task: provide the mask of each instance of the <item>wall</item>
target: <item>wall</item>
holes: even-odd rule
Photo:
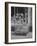
[[[12,1],[12,2],[24,2],[24,3],[28,3],[29,2],[29,3],[36,3],[37,4],[37,0],[0,0],[0,46],[37,46],[37,37],[36,37],[36,43],[23,43],[23,44],[9,44],[10,45],[4,44],[4,41],[5,39],[4,39],[4,36],[5,36],[5,23],[4,22],[5,22],[5,3],[4,3],[5,1]],[[37,12],[37,5],[36,5],[36,12]],[[36,27],[37,27],[37,21],[36,21]],[[36,28],[36,33],[37,33],[37,28]],[[37,20],[37,16],[36,16],[36,20]],[[37,36],[37,34],[36,35]],[[36,13],[37,14],[37,13]]]

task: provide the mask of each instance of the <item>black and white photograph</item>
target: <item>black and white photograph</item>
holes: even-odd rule
[[[25,4],[21,3],[7,3],[9,4],[6,3],[7,8],[6,9],[6,16],[7,14],[6,23],[7,21],[6,29],[7,29],[6,34],[6,39],[8,43],[17,43],[21,42],[19,43],[24,42],[35,42],[36,38],[35,40],[35,34],[36,30],[35,27],[36,23],[35,25],[36,22],[35,17],[36,15],[35,10],[36,12],[35,5],[37,4],[32,3],[34,4],[24,3]],[[8,29],[7,27],[8,25]],[[8,10],[8,11],[7,12],[7,10]],[[7,19],[8,19],[9,20],[7,20]],[[8,33],[7,34],[7,32],[8,32]],[[8,35],[8,36],[7,37],[7,35]]]
[[[30,7],[11,7],[11,39],[21,39],[32,38],[32,8]]]

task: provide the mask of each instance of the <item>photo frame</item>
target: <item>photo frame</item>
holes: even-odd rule
[[[36,4],[34,3],[27,3],[15,2],[5,2],[5,43],[7,44],[11,44],[24,43],[32,43],[36,42]]]

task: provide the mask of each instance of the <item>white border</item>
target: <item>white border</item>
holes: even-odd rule
[[[27,5],[23,4],[25,5],[21,4],[8,4],[8,40],[9,44],[11,42],[11,43],[16,42],[26,42],[31,41],[35,41],[35,5],[29,5],[25,4]],[[20,7],[32,7],[32,19],[33,17],[32,22],[32,27],[33,29],[32,34],[32,38],[30,39],[15,39],[17,40],[13,39],[11,40],[11,6]]]

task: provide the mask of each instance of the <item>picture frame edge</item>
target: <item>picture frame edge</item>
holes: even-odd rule
[[[26,43],[35,43],[36,41],[36,3],[28,3],[16,2],[5,2],[5,44],[15,44]],[[24,4],[35,5],[35,41],[31,41],[25,42],[21,42],[9,43],[8,40],[8,4],[11,3],[20,4]],[[6,5],[7,5],[7,6],[6,7]],[[7,9],[7,10],[6,11],[6,9]],[[6,26],[6,24],[7,24],[7,25]]]

